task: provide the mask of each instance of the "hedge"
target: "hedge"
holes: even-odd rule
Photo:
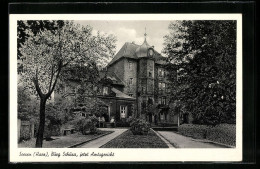
[[[221,124],[214,127],[206,126],[207,125],[188,124],[183,124],[179,126],[178,131],[179,133],[183,135],[192,137],[198,139],[207,139],[216,142],[224,144],[231,146],[236,146],[236,128],[235,124]]]

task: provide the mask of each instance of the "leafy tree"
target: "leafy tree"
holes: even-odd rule
[[[177,81],[170,77],[171,80],[174,85],[172,91],[174,99],[182,101],[182,108],[192,113],[194,117],[195,122],[202,124],[216,125],[222,122],[235,123],[236,86],[236,21],[179,21],[177,22],[172,22],[169,26],[170,34],[165,36],[164,50],[163,51],[168,57],[168,68],[170,72],[177,71]]]
[[[106,112],[107,112],[107,109],[104,102],[102,101],[97,97],[99,93],[103,86],[111,85],[112,81],[109,79],[100,77],[100,71],[98,65],[94,62],[89,62],[89,63],[82,65],[76,65],[66,70],[66,73],[63,79],[64,83],[69,86],[71,81],[73,81],[77,83],[77,90],[76,94],[75,101],[78,104],[74,106],[79,106],[85,110],[83,111],[89,112],[87,113],[93,114],[99,117]]]
[[[55,30],[49,30],[44,27],[35,35],[32,30],[28,29],[27,32],[28,37],[19,49],[21,53],[21,58],[25,73],[21,74],[21,78],[23,82],[23,86],[26,86],[32,89],[36,92],[40,99],[40,119],[36,142],[36,147],[42,147],[43,136],[45,123],[45,109],[47,100],[51,95],[55,88],[58,81],[62,76],[62,70],[70,65],[85,64],[83,63],[94,62],[98,65],[103,65],[105,60],[114,54],[115,42],[114,36],[110,35],[101,35],[99,32],[96,36],[92,34],[92,27],[88,26],[80,26],[79,24],[75,24],[71,21],[64,21],[62,25],[59,21],[54,23]]]
[[[19,48],[20,50],[21,45],[24,44],[24,43],[27,39],[29,37],[28,30],[31,30],[33,33],[35,35],[41,31],[42,31],[45,29],[52,31],[53,32],[59,28],[56,26],[57,21],[58,22],[60,27],[62,27],[64,24],[64,22],[60,20],[59,21],[41,20],[28,20],[26,21],[20,20],[16,22],[18,26],[17,29],[17,42],[18,55],[17,55],[19,60],[21,55]]]

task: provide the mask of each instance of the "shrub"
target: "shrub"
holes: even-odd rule
[[[130,127],[130,123],[129,122],[120,120],[121,121],[116,122],[116,126],[119,127]]]
[[[44,138],[47,140],[50,140],[52,135],[52,134],[51,130],[47,127],[46,126],[45,124]]]
[[[143,119],[133,119],[130,123],[131,128],[130,129],[134,135],[147,135],[149,131],[151,126],[149,122],[148,122]]]
[[[50,136],[57,136],[61,135],[61,125],[57,125],[47,124],[49,125],[45,125],[44,138],[45,138],[47,139],[52,137]]]
[[[97,127],[96,126],[98,122],[98,119],[94,116],[90,116],[86,118],[85,117],[81,117],[74,120],[70,122],[71,126],[72,124],[76,130],[81,132],[81,133],[85,135],[88,134],[94,134],[98,133]]]

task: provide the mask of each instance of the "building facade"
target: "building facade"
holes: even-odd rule
[[[133,116],[146,118],[149,121],[156,124],[162,122],[166,122],[178,124],[179,122],[179,117],[178,113],[171,110],[169,106],[170,102],[169,91],[169,84],[167,78],[168,73],[165,68],[166,58],[160,55],[154,48],[155,47],[149,45],[145,37],[145,39],[142,45],[137,45],[133,43],[125,43],[119,51],[110,62],[107,67],[107,72],[117,77],[122,83],[122,87],[118,88],[114,87],[123,93],[135,99],[134,110],[135,108],[135,115]],[[125,110],[120,109],[118,112],[122,118]]]

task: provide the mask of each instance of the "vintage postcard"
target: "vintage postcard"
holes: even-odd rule
[[[237,14],[10,14],[9,18],[10,104],[9,116],[10,132],[10,162],[146,162],[213,161],[242,161],[242,14]]]

